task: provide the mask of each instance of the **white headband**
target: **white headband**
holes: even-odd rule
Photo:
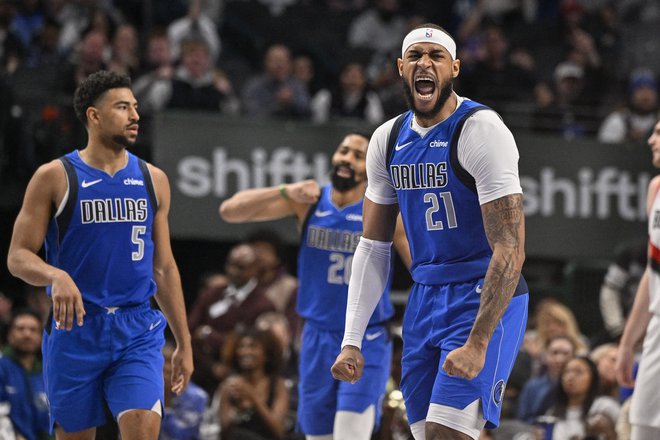
[[[456,45],[451,36],[441,30],[433,28],[419,28],[413,30],[407,34],[403,41],[402,48],[402,59],[404,56],[405,52],[412,44],[419,43],[434,43],[443,46],[451,55],[452,59],[456,60]]]

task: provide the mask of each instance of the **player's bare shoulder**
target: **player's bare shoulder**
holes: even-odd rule
[[[28,187],[28,191],[37,191],[48,198],[57,206],[66,195],[68,187],[66,171],[61,160],[56,159],[38,167],[31,180]]]

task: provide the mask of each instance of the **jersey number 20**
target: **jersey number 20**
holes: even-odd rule
[[[350,277],[353,256],[335,252],[329,255],[330,265],[328,269],[327,282],[330,284],[334,284],[339,285],[344,284],[348,285]]]

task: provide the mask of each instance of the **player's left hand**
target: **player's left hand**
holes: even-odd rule
[[[474,346],[467,344],[450,352],[446,358],[442,368],[449,376],[458,376],[470,380],[476,377],[484,366],[486,351]]]
[[[184,391],[188,384],[193,371],[194,372],[192,351],[191,347],[184,348],[178,345],[174,352],[172,358],[172,375],[171,380],[172,386],[171,390],[177,395],[179,395]]]

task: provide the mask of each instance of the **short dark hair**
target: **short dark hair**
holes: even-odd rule
[[[354,135],[360,136],[364,138],[368,141],[370,140],[372,133],[369,131],[365,129],[361,128],[352,128],[354,129],[350,129],[345,133],[344,133],[337,143],[338,145],[345,137],[349,136]]]
[[[89,107],[93,106],[102,95],[108,90],[118,88],[131,88],[131,82],[130,78],[112,71],[100,70],[88,76],[77,88],[74,94],[74,107],[76,115],[83,124],[87,126],[87,121],[86,112]]]
[[[43,327],[42,317],[36,310],[28,307],[22,307],[16,309],[12,311],[11,320],[10,318],[9,324],[7,328],[10,330],[12,329],[17,319],[22,316],[31,316],[36,319],[39,324]]]

